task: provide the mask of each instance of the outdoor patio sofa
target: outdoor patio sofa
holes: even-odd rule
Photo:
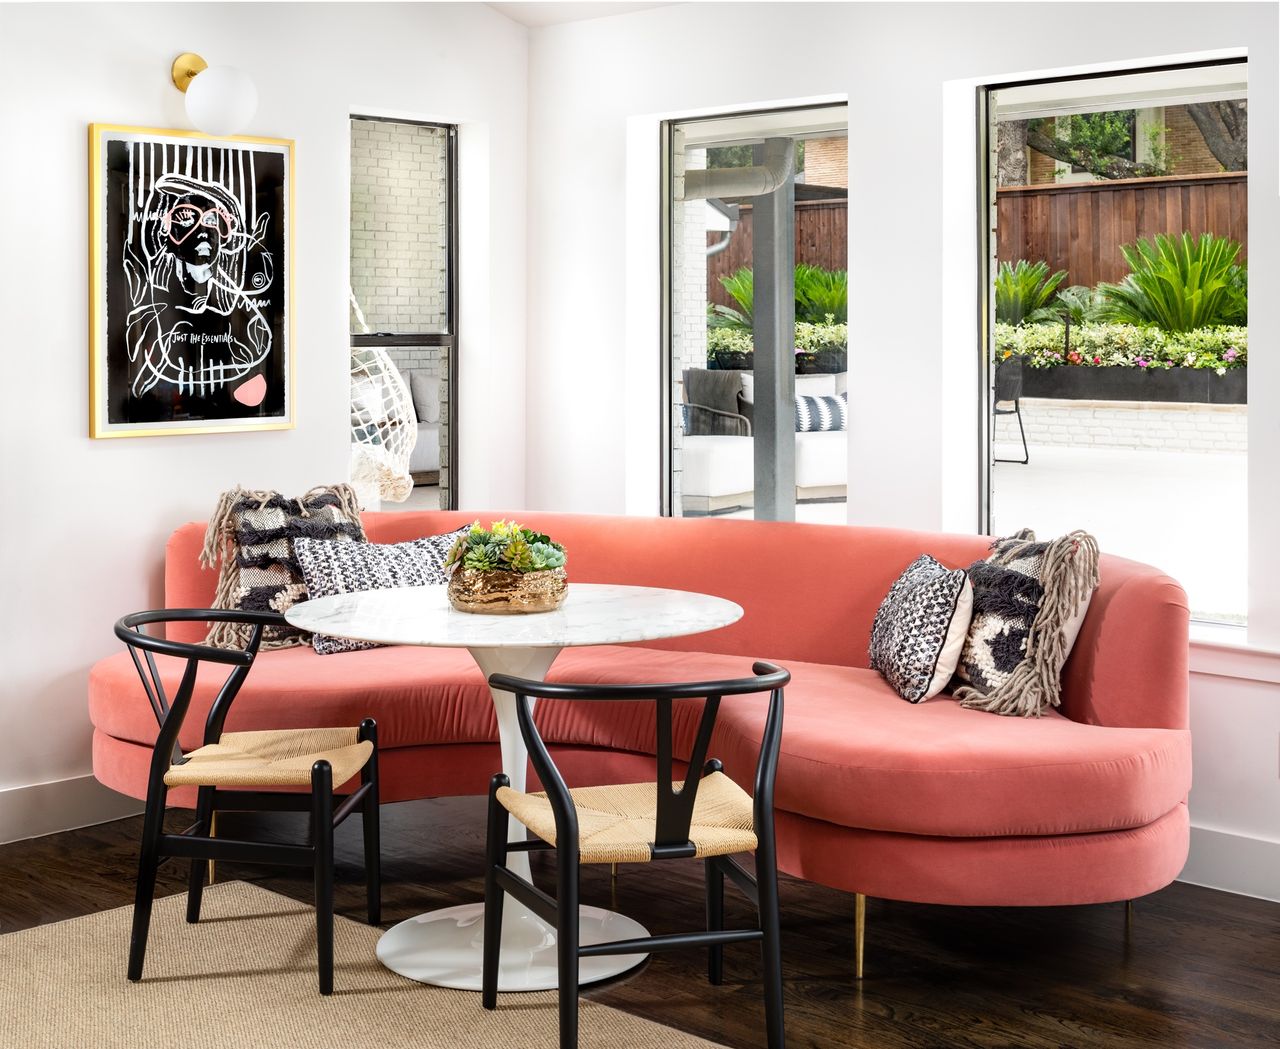
[[[712,371],[689,368],[682,375],[687,416],[681,447],[680,495],[683,512],[696,514],[721,512],[754,505],[754,452],[752,435],[753,379],[750,371]],[[847,493],[848,461],[848,432],[840,430],[795,433],[795,495],[797,502],[845,498]],[[833,395],[846,392],[847,373],[796,375],[796,393],[811,396]]]
[[[915,706],[900,699],[866,662],[874,611],[897,574],[923,551],[957,567],[985,556],[988,540],[978,536],[711,518],[667,519],[524,513],[515,516],[566,544],[572,582],[630,583],[708,592],[739,602],[746,614],[723,630],[648,644],[564,650],[551,677],[592,682],[636,682],[737,676],[763,657],[790,669],[776,798],[779,863],[785,872],[843,890],[906,901],[967,905],[1054,905],[1126,900],[1154,891],[1177,877],[1187,855],[1191,752],[1188,724],[1188,608],[1180,585],[1149,566],[1104,554],[1098,588],[1063,674],[1063,707],[1038,718],[1003,717],[962,708],[945,694]],[[482,793],[499,764],[494,713],[482,676],[465,650],[392,647],[323,657],[304,647],[264,652],[256,661],[226,727],[236,730],[334,725],[374,716],[379,726],[384,801]],[[653,711],[614,704],[548,703],[537,717],[570,783],[628,782],[653,778]],[[95,774],[102,784],[141,799],[156,725],[128,655],[122,651],[95,664],[88,683]],[[165,551],[165,599],[170,607],[206,607],[213,599],[215,573],[197,567],[205,524],[192,522],[175,530]],[[724,703],[712,749],[730,775],[748,787],[766,713],[763,698]],[[511,513],[369,513],[364,521],[370,541],[390,544]],[[202,679],[183,745],[196,746],[215,682]],[[687,758],[696,712],[686,707],[678,718],[677,752]],[[200,626],[175,625],[175,637],[198,641]]]

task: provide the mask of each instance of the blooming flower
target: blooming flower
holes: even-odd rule
[[[1226,371],[1225,367],[1218,367],[1216,370],[1216,374],[1220,376],[1224,376]]]
[[[1224,359],[1229,362],[1234,361],[1238,356],[1238,351],[1234,348],[1230,348],[1224,354]]]
[[[1068,354],[1067,358],[1070,363],[1077,365],[1082,363],[1082,357],[1078,352],[1074,351]]]
[[[1149,361],[1143,358],[1139,358],[1135,361],[1138,367],[1145,368],[1149,365]]]

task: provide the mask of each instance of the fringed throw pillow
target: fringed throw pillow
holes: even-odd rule
[[[306,596],[306,589],[292,546],[297,537],[357,542],[365,541],[356,494],[348,484],[315,487],[296,500],[274,491],[248,491],[238,487],[223,494],[207,528],[200,564],[209,568],[222,561],[213,608],[284,612]],[[219,622],[212,627],[205,643],[219,648],[242,647],[248,640],[250,627]],[[264,630],[262,648],[279,648],[308,643],[309,635],[288,626]]]
[[[920,555],[894,582],[874,618],[869,649],[870,667],[879,671],[898,694],[914,704],[940,693],[954,674],[969,626],[974,596],[964,569],[949,570],[929,555]]]
[[[1098,583],[1098,545],[1090,534],[1078,530],[1052,541],[1038,542],[1030,529],[994,541],[988,559],[974,563],[968,570],[973,587],[973,619],[955,675],[961,684],[953,693],[963,706],[1005,715],[1037,716],[1060,703],[1060,675]]]
[[[293,541],[294,549],[310,599],[365,590],[424,586],[447,583],[448,579],[444,569],[444,561],[458,538],[471,530],[469,524],[457,531],[396,544],[374,544],[339,542],[301,537]],[[312,638],[314,650],[321,655],[375,648],[378,644],[316,634]]]

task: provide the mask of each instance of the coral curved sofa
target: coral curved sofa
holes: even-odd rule
[[[715,632],[648,644],[565,650],[551,676],[586,681],[679,680],[742,674],[754,658],[767,658],[791,669],[776,798],[780,866],[789,873],[847,891],[900,900],[961,905],[1050,905],[1116,901],[1142,896],[1173,881],[1186,859],[1189,835],[1185,801],[1191,782],[1187,665],[1188,608],[1180,585],[1146,565],[1103,555],[1100,583],[1065,671],[1062,709],[1038,719],[1009,718],[963,709],[945,695],[915,706],[900,700],[866,663],[870,627],[880,599],[905,565],[925,550],[950,566],[966,565],[987,552],[983,537],[721,519],[653,519],[526,513],[519,519],[552,534],[569,548],[571,580],[641,584],[712,592],[740,603],[747,613],[739,623]],[[393,647],[325,657],[297,648],[261,654],[229,718],[228,729],[323,726],[371,715],[379,721],[384,800],[482,793],[498,763],[494,714],[481,675],[465,651]],[[556,704],[539,709],[540,724],[571,782],[615,782],[652,775],[652,710],[608,704]],[[96,777],[119,792],[142,798],[155,724],[127,654],[120,652],[93,667],[89,688]],[[192,522],[173,533],[166,552],[166,604],[205,607],[213,597],[214,575],[196,564],[205,526]],[[724,704],[713,748],[732,777],[749,784],[765,713],[763,698]],[[475,513],[371,513],[364,518],[370,541],[386,543],[447,531],[475,518]],[[215,682],[209,679],[198,693],[184,746],[194,746]],[[688,710],[680,743],[690,745],[696,711]]]

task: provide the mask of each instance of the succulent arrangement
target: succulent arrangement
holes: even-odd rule
[[[445,562],[445,568],[451,571],[458,567],[473,571],[523,573],[546,571],[564,568],[567,559],[564,547],[546,535],[523,527],[514,521],[495,521],[487,530],[477,520],[467,532],[456,541]]]

